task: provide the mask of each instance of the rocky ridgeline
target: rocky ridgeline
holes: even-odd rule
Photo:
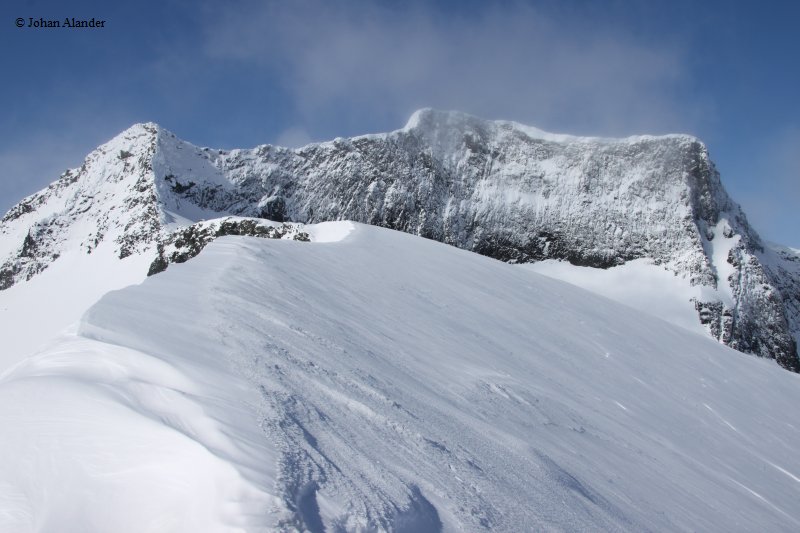
[[[199,222],[177,230],[157,244],[157,254],[148,271],[148,276],[163,272],[171,263],[183,263],[198,255],[207,244],[219,237],[231,235],[240,236],[249,236],[272,239],[289,239],[306,242],[310,240],[308,233],[302,231],[302,224],[282,224],[274,225],[264,220],[229,217],[222,219]]]
[[[131,253],[153,253],[158,266],[190,255],[195,244],[175,247],[176,241],[200,243],[207,237],[191,233],[213,231],[206,227],[174,231],[199,220],[234,215],[278,222],[309,223],[346,219],[412,233],[512,263],[561,258],[577,265],[606,268],[644,257],[709,290],[694,303],[700,320],[714,337],[739,350],[775,359],[789,370],[800,371],[796,342],[800,335],[798,273],[789,259],[766,247],[725,191],[704,144],[689,135],[603,139],[553,135],[514,123],[485,121],[461,113],[421,110],[399,131],[309,145],[295,150],[265,145],[249,150],[225,151],[194,147],[152,124],[135,126],[110,143],[104,150],[129,153],[134,163],[120,169],[120,159],[93,164],[106,182],[120,172],[128,177],[126,191],[118,192],[113,209],[96,196],[69,210],[68,226],[80,209],[88,209],[80,216],[93,218],[99,228],[93,238],[112,233],[120,258]],[[27,266],[23,233],[40,224],[42,207],[59,194],[48,189],[20,203],[8,213],[24,213],[24,217],[3,222],[15,226],[17,240],[1,274],[14,282],[29,277],[59,253],[59,246],[39,244],[38,266]],[[81,177],[66,187],[85,198]]]

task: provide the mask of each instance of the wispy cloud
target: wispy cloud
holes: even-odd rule
[[[431,6],[411,3],[393,4],[305,0],[298,2],[245,2],[223,12],[209,11],[205,53],[210,57],[269,72],[293,97],[297,112],[304,122],[364,123],[367,117],[397,120],[419,106],[459,109],[489,118],[505,118],[523,121],[545,128],[606,135],[692,129],[706,114],[700,104],[689,109],[675,96],[690,81],[681,46],[677,43],[644,44],[622,30],[593,24],[585,17],[574,21],[565,13],[546,12],[522,3],[479,4],[470,12],[445,13]]]
[[[307,131],[298,127],[292,127],[282,132],[275,141],[277,145],[292,148],[298,148],[311,143],[313,140]]]

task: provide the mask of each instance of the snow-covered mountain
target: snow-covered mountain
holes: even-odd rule
[[[125,263],[158,261],[152,272],[197,253],[200,247],[189,238],[205,231],[204,242],[231,231],[186,228],[195,223],[235,214],[246,227],[234,229],[233,234],[250,234],[257,225],[246,217],[293,223],[278,232],[285,238],[303,238],[300,224],[345,219],[405,231],[509,262],[565,261],[576,267],[615,269],[635,262],[651,273],[668,271],[679,286],[680,324],[691,320],[723,343],[742,351],[774,359],[785,368],[800,371],[800,279],[797,253],[764,244],[722,186],[704,144],[689,135],[641,136],[622,139],[584,138],[550,134],[517,123],[481,120],[461,113],[420,110],[398,131],[315,144],[293,150],[265,145],[249,150],[225,151],[194,147],[154,124],[136,125],[91,154],[81,168],[68,171],[50,187],[22,201],[5,215],[0,226],[0,287],[10,291],[22,282],[30,283],[73,253],[119,258]],[[126,283],[144,272],[126,267]],[[641,308],[658,314],[658,306],[641,301]],[[653,289],[656,301],[665,292],[658,286]],[[115,281],[98,292],[126,284]],[[175,250],[175,242],[192,251]],[[17,303],[3,308],[16,313]]]
[[[800,376],[721,344],[774,359],[796,371],[796,340],[800,318],[800,253],[762,243],[725,192],[701,142],[686,136],[591,139],[553,135],[519,125],[424,109],[401,130],[290,149],[267,146],[228,152],[195,147],[154,124],[136,125],[87,156],[85,164],[9,210],[0,225],[0,532],[76,532],[389,531],[431,533],[465,531],[796,531],[800,526],[799,413],[788,407],[800,402]],[[617,299],[625,305],[538,274],[542,272]],[[351,218],[369,224],[322,221]]]
[[[501,262],[418,237],[371,226],[338,222],[304,227],[310,242],[226,236],[211,243],[195,258],[133,286],[107,294],[83,316],[76,329],[0,377],[0,532],[78,532],[389,531],[422,533],[498,531],[797,531],[800,526],[799,412],[790,407],[800,402],[800,377],[768,361],[738,353],[717,342],[570,285]]]

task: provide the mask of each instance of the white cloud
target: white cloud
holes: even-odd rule
[[[304,1],[292,2],[245,3],[222,13],[209,11],[206,52],[211,57],[270,71],[292,97],[299,113],[307,120],[364,123],[366,118],[390,119],[399,126],[412,109],[424,106],[462,110],[490,118],[512,119],[551,129],[565,129],[574,133],[615,134],[691,129],[706,113],[700,104],[689,109],[674,95],[689,81],[681,48],[677,43],[646,45],[624,33],[543,12],[524,4],[489,4],[468,15],[448,15],[423,5]]]

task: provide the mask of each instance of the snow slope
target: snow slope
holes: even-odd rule
[[[152,258],[148,255],[135,255],[120,261],[109,248],[111,243],[102,243],[94,254],[88,255],[77,249],[66,253],[48,269],[25,283],[15,285],[0,293],[0,336],[2,343],[0,350],[0,371],[4,370],[30,354],[35,353],[54,337],[77,322],[86,310],[107,292],[141,282],[146,276]]]
[[[797,531],[800,526],[800,458],[795,451],[800,434],[800,376],[578,288],[494,260],[414,236],[357,224],[333,223],[318,229],[324,243],[222,236],[195,258],[130,287],[106,295],[85,315],[77,332],[4,374],[0,382],[0,528],[5,531],[444,531]]]
[[[550,260],[520,265],[519,268],[564,281],[690,330],[701,333],[706,331],[697,319],[694,301],[713,291],[703,286],[693,286],[689,280],[645,259],[637,259],[618,266],[605,269],[577,266],[564,261]]]

